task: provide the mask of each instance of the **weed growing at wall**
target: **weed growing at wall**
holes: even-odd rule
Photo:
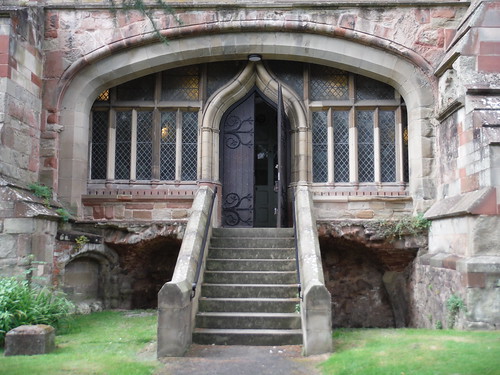
[[[460,311],[465,310],[465,304],[463,300],[458,296],[454,294],[452,294],[446,303],[446,306],[448,310],[448,328],[452,329],[455,325],[456,319]]]
[[[28,187],[33,193],[36,196],[42,199],[45,206],[49,206],[53,195],[52,190],[51,188],[37,183],[33,183],[28,186]]]
[[[82,249],[84,245],[88,243],[89,242],[89,238],[84,235],[81,235],[75,239],[76,245],[75,243],[74,250],[77,251],[78,251]]]
[[[404,217],[398,220],[384,220],[379,222],[379,235],[387,238],[391,240],[400,239],[405,236],[413,236],[422,234],[426,233],[432,223],[424,217],[422,213],[420,213],[415,216],[410,216]]]
[[[57,327],[65,320],[69,317],[70,312],[73,308],[73,304],[61,294],[53,292],[47,288],[32,285],[26,280],[22,281],[15,278],[0,278],[0,345],[3,345],[5,335],[8,331],[21,325],[46,324]]]

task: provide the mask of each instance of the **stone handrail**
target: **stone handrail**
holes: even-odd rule
[[[206,186],[201,186],[197,192],[192,207],[191,212],[177,260],[172,280],[163,285],[158,295],[158,340],[157,357],[171,357],[182,356],[188,348],[192,341],[192,335],[194,324],[194,314],[196,313],[199,293],[191,300],[193,282],[195,281],[198,262],[204,262],[204,259],[199,259],[202,252],[202,245],[206,227],[208,224],[210,208],[213,200],[214,191]]]
[[[315,219],[313,215],[313,205],[311,195],[306,185],[298,185],[296,189],[295,211],[297,230],[297,238],[303,298],[301,302],[301,313],[303,336],[303,354],[307,356],[331,352],[332,350],[331,297],[325,285]]]

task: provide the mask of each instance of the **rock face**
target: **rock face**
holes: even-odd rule
[[[403,327],[409,325],[410,296],[408,286],[408,277],[419,247],[425,245],[425,240],[413,237],[413,239],[392,241],[385,239],[377,234],[376,226],[371,222],[357,222],[354,226],[345,222],[333,223],[321,223],[318,228],[326,286],[332,295],[332,323],[334,327]]]
[[[55,332],[54,328],[48,325],[39,324],[41,325],[24,325],[13,329],[6,334],[5,341],[5,356],[22,355],[30,355],[45,354],[49,353],[55,349]]]

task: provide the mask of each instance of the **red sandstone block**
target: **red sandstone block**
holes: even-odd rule
[[[134,210],[135,209],[146,210],[150,210],[154,209],[154,204],[149,204],[146,203],[142,204],[126,204],[125,207],[126,209],[130,209]]]
[[[31,82],[32,82],[39,87],[42,87],[42,82],[41,78],[36,75],[37,74],[31,73]]]
[[[7,54],[9,54],[9,36],[7,35],[0,35],[0,52]]]
[[[500,42],[484,41],[480,43],[480,54],[483,55],[500,55]]]
[[[436,18],[454,18],[456,13],[454,9],[452,8],[442,8],[440,9],[432,9],[431,12],[431,17]]]
[[[500,72],[500,56],[478,56],[478,70],[484,72],[496,73]]]
[[[454,29],[444,29],[444,47],[447,48],[450,46],[456,34],[456,30]]]
[[[486,285],[486,274],[484,273],[467,273],[462,275],[462,282],[464,286],[474,288],[484,288]]]
[[[8,64],[9,62],[9,55],[5,53],[1,53],[0,51],[0,64]]]
[[[110,206],[106,206],[105,209],[105,218],[109,220],[114,218],[114,207]]]
[[[49,158],[45,158],[44,163],[44,167],[55,168],[57,168],[57,158],[55,157],[51,157]]]
[[[442,265],[443,267],[449,269],[456,270],[456,262],[461,259],[460,258],[456,256],[451,256],[444,259],[443,258]]]
[[[150,211],[134,211],[133,213],[133,217],[134,219],[138,219],[151,220],[152,218],[152,212]]]
[[[460,179],[461,187],[461,192],[463,193],[473,191],[478,189],[479,187],[479,179],[477,174],[474,174]]]
[[[461,179],[466,177],[467,173],[466,175],[466,168],[459,168],[459,176]]]
[[[422,24],[426,24],[430,22],[430,10],[428,9],[418,9],[416,10],[415,11],[415,18],[418,22]]]
[[[0,64],[0,77],[5,77],[10,78],[10,67],[6,64]]]

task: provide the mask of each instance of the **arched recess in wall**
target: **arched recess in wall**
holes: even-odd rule
[[[264,59],[296,60],[340,68],[387,83],[396,88],[405,100],[408,109],[410,168],[410,193],[416,202],[434,198],[434,191],[430,163],[432,147],[429,141],[428,110],[433,104],[433,94],[430,79],[424,72],[424,68],[404,57],[382,49],[324,35],[285,33],[255,32],[246,34],[245,43],[241,43],[237,33],[188,37],[171,40],[168,46],[160,43],[123,50],[107,57],[99,56],[91,64],[76,72],[70,69],[68,83],[61,91],[60,110],[60,121],[64,128],[60,139],[59,198],[81,210],[81,196],[86,193],[88,160],[89,124],[89,111],[96,97],[104,89],[155,72],[179,66],[221,60],[246,59],[249,53],[260,53]]]

